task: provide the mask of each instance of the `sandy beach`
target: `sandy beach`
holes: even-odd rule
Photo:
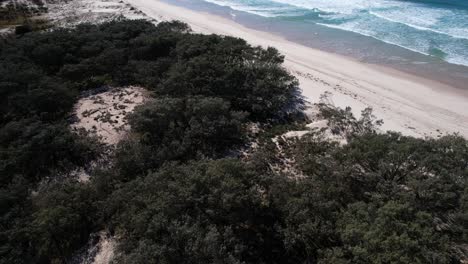
[[[148,16],[160,20],[180,20],[190,25],[195,32],[207,34],[211,33],[232,36],[243,38],[253,45],[259,45],[264,47],[271,46],[276,48],[286,56],[285,65],[289,71],[299,79],[303,94],[310,103],[318,102],[322,93],[331,93],[330,99],[336,106],[343,107],[350,106],[357,115],[364,107],[372,107],[376,116],[385,121],[381,129],[396,131],[409,135],[423,137],[435,137],[448,133],[458,133],[468,138],[468,91],[455,88],[436,82],[380,66],[362,63],[350,58],[322,51],[297,44],[270,33],[250,29],[224,17],[213,15],[208,13],[196,12],[183,7],[173,5],[157,0],[125,0],[130,4],[142,11]]]

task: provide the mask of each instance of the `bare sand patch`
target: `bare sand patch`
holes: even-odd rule
[[[116,248],[116,242],[114,237],[107,236],[105,232],[102,232],[100,236],[100,240],[97,246],[98,248],[97,253],[93,260],[92,264],[106,264],[111,263],[112,260],[114,256],[115,246]]]
[[[135,8],[131,4],[118,0],[74,0],[70,1],[64,0],[48,0],[48,17],[55,25],[63,27],[70,27],[82,23],[90,23],[95,24],[118,19],[123,17],[129,19],[142,19],[153,20]]]
[[[84,130],[91,135],[96,136],[104,143],[110,145],[114,145],[124,138],[130,128],[127,119],[127,115],[133,111],[135,107],[143,103],[145,100],[147,92],[144,88],[132,86],[123,88],[114,88],[102,93],[97,94],[81,98],[75,106],[75,114],[78,121],[71,125],[73,131]]]
[[[117,237],[113,236],[106,230],[99,231],[101,232],[91,234],[88,243],[87,247],[82,252],[75,256],[70,263],[75,264],[108,264],[112,262],[116,255]]]

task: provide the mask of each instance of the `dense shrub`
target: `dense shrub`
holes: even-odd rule
[[[20,38],[0,42],[0,263],[66,263],[87,241],[92,232],[107,230],[119,241],[116,263],[460,263],[466,256],[468,233],[468,145],[466,140],[455,135],[434,139],[418,139],[394,133],[377,134],[375,118],[367,108],[360,119],[353,118],[350,110],[320,105],[322,117],[328,118],[332,133],[344,135],[348,144],[342,145],[327,140],[317,132],[295,139],[285,139],[272,142],[271,137],[299,125],[288,122],[302,106],[295,79],[281,65],[284,58],[273,48],[252,47],[241,39],[212,35],[191,34],[187,25],[179,22],[160,23],[156,26],[144,21],[116,21],[99,25],[80,25],[73,29],[59,29],[45,33],[28,33]],[[70,132],[67,121],[73,106],[81,92],[110,85],[144,85],[154,96],[130,115],[131,133],[103,163],[87,184],[59,178],[87,164],[102,151],[94,140]],[[252,121],[267,129],[256,147],[241,159],[231,154],[248,143],[247,126]],[[292,165],[284,168],[285,159]]]
[[[120,261],[127,263],[210,263],[216,262],[239,263],[246,261],[251,263],[274,262],[287,259],[281,250],[281,242],[275,228],[275,223],[281,219],[273,206],[269,205],[267,189],[272,180],[255,173],[239,161],[231,160],[203,161],[180,166],[168,165],[158,172],[128,183],[125,187],[112,194],[108,199],[106,208],[112,216],[112,224],[116,231],[126,235],[120,249],[125,253]]]
[[[57,205],[47,199],[50,209],[34,206],[30,193],[41,183],[55,179],[89,163],[100,151],[95,141],[70,132],[66,122],[74,104],[82,91],[110,85],[143,85],[162,98],[157,98],[140,107],[130,119],[134,135],[131,140],[120,145],[115,156],[115,163],[120,175],[113,175],[109,181],[94,181],[100,191],[99,183],[108,183],[104,197],[123,182],[157,169],[168,161],[186,162],[192,159],[221,157],[244,143],[246,123],[251,119],[265,123],[272,119],[279,120],[288,114],[284,109],[294,107],[297,85],[294,78],[281,67],[282,57],[273,48],[266,51],[258,47],[252,47],[242,40],[229,37],[189,34],[190,30],[187,25],[179,22],[163,22],[156,26],[146,21],[116,21],[97,25],[82,24],[73,29],[59,29],[49,32],[31,32],[15,39],[8,39],[0,41],[0,165],[2,200],[2,223],[6,230],[1,233],[0,238],[6,246],[0,252],[3,262],[18,262],[24,253],[23,262],[29,262],[27,258],[38,258],[38,262],[65,261],[86,239],[93,224],[91,218],[84,221],[77,208]],[[56,194],[65,200],[69,188],[59,188]],[[40,189],[38,196],[48,195],[54,191]],[[28,239],[40,241],[37,245],[26,243]],[[197,70],[192,72],[187,66]],[[84,203],[85,208],[92,203]]]
[[[289,144],[292,157],[298,157],[298,170],[304,176],[297,178],[293,171],[278,175],[269,169],[271,165],[267,154],[253,155],[246,163],[234,160],[200,161],[185,165],[167,164],[157,172],[131,180],[111,195],[106,202],[107,216],[114,231],[122,236],[120,251],[124,252],[117,262],[128,263],[158,262],[177,263],[201,263],[212,262],[249,263],[459,263],[466,237],[466,199],[468,146],[466,141],[456,136],[449,136],[436,140],[415,139],[391,133],[380,135],[373,133],[353,136],[347,146],[325,142],[314,134]],[[438,167],[433,160],[446,160]],[[451,163],[450,167],[442,164]]]

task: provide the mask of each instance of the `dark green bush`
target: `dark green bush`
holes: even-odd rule
[[[80,25],[73,29],[59,29],[45,33],[26,33],[21,38],[0,42],[0,263],[66,263],[88,241],[91,232],[107,229],[119,242],[116,263],[461,263],[466,260],[468,192],[468,145],[466,140],[455,135],[434,139],[418,139],[394,133],[378,134],[375,126],[380,124],[366,108],[361,119],[354,118],[350,110],[321,105],[322,117],[327,118],[334,133],[346,136],[347,144],[343,145],[326,140],[316,132],[298,139],[279,139],[276,144],[270,140],[291,127],[304,128],[293,121],[302,105],[297,89],[297,80],[282,67],[283,57],[273,48],[252,47],[241,39],[211,35],[190,34],[187,25],[179,22],[164,22],[156,26],[144,21],[115,21],[98,25]],[[102,163],[88,184],[61,179],[74,169],[85,166],[102,151],[94,140],[71,133],[66,121],[81,92],[106,86],[143,85],[154,96],[130,115],[131,133]],[[268,130],[263,131],[259,146],[241,158],[234,158],[248,141],[247,126],[251,121]]]

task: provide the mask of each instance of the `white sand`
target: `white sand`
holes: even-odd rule
[[[148,16],[156,19],[171,20],[180,20],[189,24],[194,31],[202,33],[211,33],[234,36],[242,38],[254,45],[273,46],[286,56],[285,66],[299,79],[304,96],[312,103],[318,102],[320,95],[327,91],[332,93],[332,99],[335,105],[340,107],[351,106],[356,114],[368,106],[372,107],[376,116],[384,121],[383,129],[399,131],[407,135],[420,136],[437,136],[444,133],[453,133],[457,132],[468,138],[468,92],[450,87],[446,85],[378,66],[361,63],[349,58],[325,52],[294,43],[272,34],[247,28],[229,19],[207,13],[197,12],[185,8],[172,5],[156,0],[125,0],[130,4],[142,11]]]
[[[115,254],[116,242],[114,237],[109,237],[105,232],[101,232],[100,236],[100,240],[97,246],[98,246],[98,250],[96,255],[93,260],[92,264],[106,264],[111,263],[112,260]]]
[[[342,133],[338,134],[333,133],[332,129],[329,124],[329,120],[325,119],[320,116],[320,111],[318,106],[310,106],[307,112],[312,122],[306,125],[306,130],[293,131],[289,131],[281,136],[283,139],[287,140],[293,138],[301,138],[305,135],[309,134],[313,132],[316,133],[325,140],[336,142],[343,146],[348,143],[347,138],[347,133],[343,131]]]
[[[106,22],[123,16],[130,19],[145,19],[148,17],[133,8],[129,5],[119,0],[74,0],[70,1],[48,1],[47,8],[48,6],[49,11],[47,15],[54,25],[65,27],[74,26],[81,23],[90,23],[92,24]]]
[[[139,87],[128,87],[124,88],[118,88],[102,93],[80,99],[75,106],[75,113],[79,121],[71,125],[74,130],[84,129],[87,132],[100,138],[102,142],[110,145],[114,145],[124,138],[130,128],[126,119],[127,115],[133,111],[135,107],[143,103],[146,96],[146,90]]]

